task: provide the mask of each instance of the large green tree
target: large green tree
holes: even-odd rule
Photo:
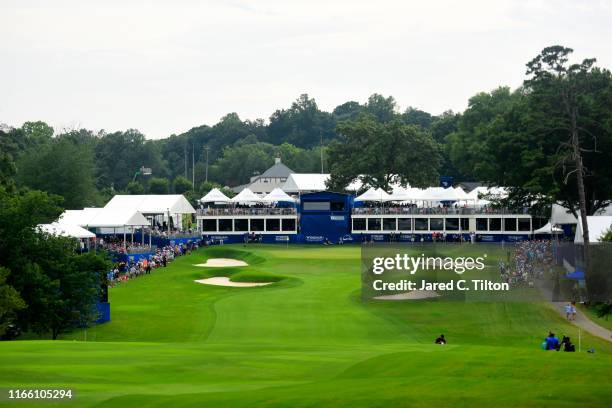
[[[8,269],[0,267],[0,338],[5,334],[8,327],[15,322],[16,316],[16,312],[25,308],[26,304],[14,288],[6,282],[10,271]]]
[[[104,258],[95,254],[79,255],[75,252],[76,244],[73,239],[56,237],[41,233],[37,230],[37,224],[49,222],[56,219],[61,211],[59,206],[60,198],[38,191],[23,190],[12,192],[0,187],[0,266],[9,271],[2,286],[8,285],[16,290],[26,306],[15,312],[15,321],[21,329],[41,334],[50,333],[54,339],[62,332],[80,325],[88,324],[95,318],[94,307],[97,300],[101,281],[108,266]]]
[[[332,114],[320,110],[315,100],[304,93],[293,103],[289,109],[278,110],[274,112],[270,118],[270,122],[267,129],[267,141],[273,144],[281,144],[285,142],[304,148],[311,148],[321,144],[321,139],[325,142],[334,138],[335,134],[334,130],[336,122],[335,118]]]
[[[168,194],[170,187],[170,181],[166,178],[155,177],[150,180],[149,185],[149,194]]]
[[[382,123],[370,115],[361,115],[357,121],[345,122],[338,125],[339,139],[330,145],[328,153],[331,166],[331,177],[328,187],[341,192],[352,180],[359,179],[366,185],[390,191],[390,186],[394,183],[405,185],[409,183],[414,186],[427,186],[436,182],[440,161],[439,148],[429,133],[424,132],[420,127],[405,124],[398,120]]]
[[[528,95],[529,110],[528,123],[531,133],[543,138],[549,138],[555,141],[556,152],[548,152],[556,160],[552,163],[556,184],[555,195],[566,203],[572,211],[580,210],[583,226],[584,243],[589,243],[589,233],[586,218],[600,208],[609,204],[612,197],[612,164],[609,159],[609,153],[612,149],[612,76],[610,71],[596,67],[594,59],[586,59],[577,63],[569,63],[569,57],[574,50],[561,46],[546,47],[539,55],[527,64],[527,79],[524,86]]]
[[[76,209],[97,204],[97,197],[94,179],[94,166],[92,150],[89,145],[76,143],[68,137],[60,137],[47,144],[27,149],[17,163],[17,180],[21,185],[55,194],[64,198],[64,204],[66,208]]]
[[[96,178],[98,188],[112,187],[117,190],[124,190],[137,172],[142,166],[150,168],[157,177],[166,177],[166,162],[162,158],[159,144],[150,140],[146,140],[144,135],[137,130],[131,129],[124,132],[117,132],[101,136],[95,146]]]

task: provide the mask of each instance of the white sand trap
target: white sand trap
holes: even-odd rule
[[[212,258],[208,259],[206,263],[198,264],[194,266],[205,267],[217,267],[215,268],[224,267],[238,267],[249,266],[246,262],[240,260],[225,258]]]
[[[414,300],[431,298],[440,297],[435,291],[425,290],[416,290],[414,291],[406,292],[398,294],[390,295],[385,295],[374,297],[374,299],[381,300]]]
[[[196,283],[211,285],[219,286],[236,287],[251,287],[266,286],[275,282],[236,282],[230,281],[229,277],[213,277],[205,279],[195,280]]]

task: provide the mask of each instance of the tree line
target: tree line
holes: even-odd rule
[[[274,111],[268,119],[243,120],[235,113],[227,114],[214,126],[202,125],[181,134],[158,140],[149,140],[139,131],[131,129],[111,133],[81,129],[58,132],[43,122],[28,122],[17,128],[4,128],[0,133],[3,162],[0,177],[13,177],[18,185],[49,192],[63,197],[66,209],[103,204],[115,193],[182,193],[194,201],[214,186],[236,186],[244,183],[273,164],[276,156],[296,172],[328,172],[332,174],[330,188],[340,190],[351,180],[361,178],[365,185],[388,189],[392,182],[422,186],[437,184],[438,175],[450,176],[461,181],[475,181],[511,187],[511,198],[506,205],[520,207],[561,202],[577,214],[582,202],[586,216],[608,204],[612,193],[612,168],[607,154],[612,150],[611,122],[612,90],[610,71],[596,66],[594,58],[570,64],[571,49],[553,45],[526,64],[525,82],[518,88],[500,87],[491,91],[478,93],[469,99],[467,110],[457,113],[449,111],[436,115],[411,107],[401,112],[394,97],[374,94],[364,103],[348,101],[327,112],[320,109],[314,99],[304,93],[287,108]],[[142,166],[153,169],[150,176],[139,174]]]

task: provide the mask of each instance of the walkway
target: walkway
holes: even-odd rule
[[[609,330],[597,324],[591,320],[581,311],[577,310],[576,320],[570,322],[591,334],[606,340],[612,341],[612,331]],[[565,310],[565,305],[567,305],[567,302],[551,302],[552,306],[556,310],[564,317],[566,317]]]

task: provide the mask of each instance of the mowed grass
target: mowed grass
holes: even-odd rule
[[[434,300],[394,302],[360,302],[360,247],[279,246],[253,245],[246,248],[228,245],[200,250],[148,275],[110,289],[112,322],[97,327],[64,335],[61,341],[21,341],[0,343],[0,388],[72,388],[76,397],[64,406],[167,407],[236,406],[535,406],[609,406],[612,401],[612,344],[584,334],[581,353],[544,352],[538,348],[548,330],[576,338],[577,330],[545,304],[519,303],[465,303]],[[276,280],[273,285],[254,288],[224,288],[193,283],[195,279],[221,275],[244,281]],[[192,266],[217,257],[243,259],[249,267],[215,269]],[[435,346],[432,339],[444,332],[450,343],[445,346]],[[2,395],[0,404],[21,406],[38,405],[30,402],[9,402]],[[463,246],[462,255],[468,255],[469,246]],[[595,355],[583,352],[593,346]]]

